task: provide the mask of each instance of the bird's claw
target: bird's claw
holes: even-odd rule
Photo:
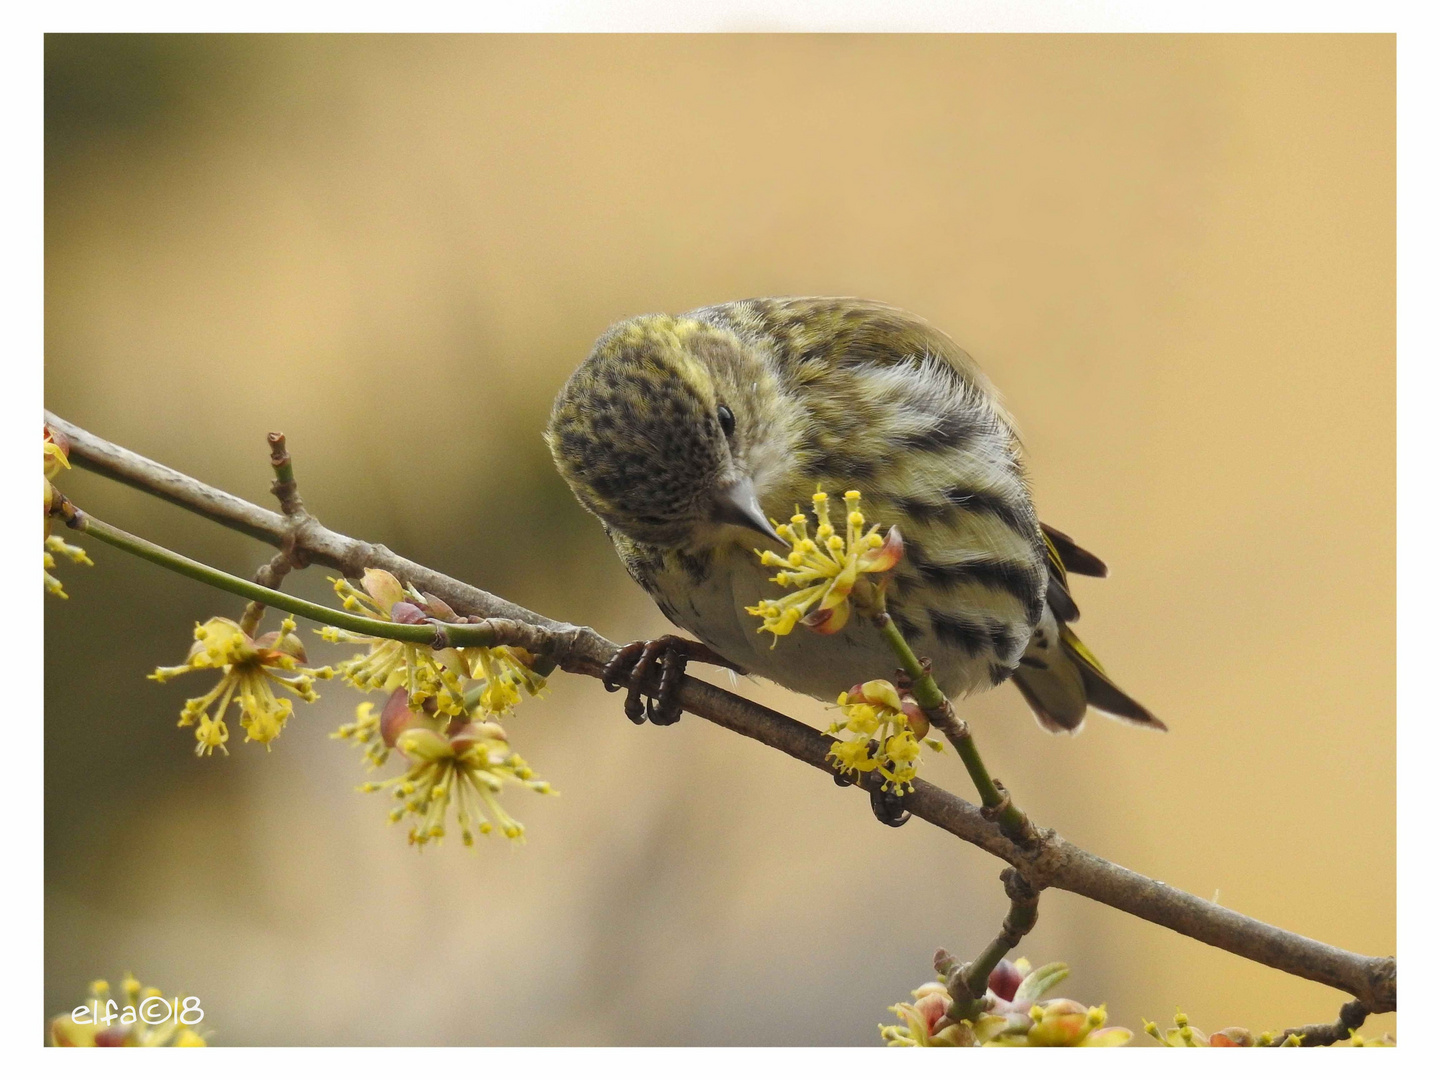
[[[903,796],[878,787],[869,791],[872,811],[879,822],[891,827],[900,827],[910,819],[911,813],[903,807]]]
[[[903,796],[886,790],[882,786],[869,789],[872,812],[878,821],[890,827],[901,827],[911,818],[911,813],[903,807]],[[834,782],[840,787],[851,786],[855,783],[842,772],[833,773]]]
[[[667,726],[679,720],[682,712],[679,693],[686,666],[691,659],[731,666],[702,644],[674,635],[667,635],[654,640],[633,642],[619,649],[602,673],[602,684],[607,691],[614,692],[622,685],[628,685],[624,706],[627,717],[637,725],[648,720],[658,726]],[[661,667],[658,685],[652,694],[645,690],[657,661]]]

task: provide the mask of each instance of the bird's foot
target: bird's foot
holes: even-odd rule
[[[911,813],[903,807],[903,796],[876,786],[868,791],[873,814],[879,822],[891,827],[901,827],[911,818]],[[834,773],[833,778],[837,786],[851,786],[855,782],[842,773]]]
[[[890,827],[900,827],[910,819],[911,813],[903,807],[903,796],[881,788],[874,788],[869,791],[872,812],[878,821]]]
[[[682,712],[679,700],[681,681],[689,661],[697,661],[740,670],[703,644],[674,635],[666,635],[658,639],[633,642],[620,648],[602,673],[602,684],[607,691],[614,692],[623,685],[628,687],[624,707],[627,717],[638,725],[648,719],[660,727],[677,722]],[[657,662],[660,668],[658,684],[653,692],[645,692]]]

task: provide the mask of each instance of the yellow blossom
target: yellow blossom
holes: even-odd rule
[[[1008,1046],[1096,1047],[1125,1045],[1134,1036],[1128,1029],[1104,1027],[1107,1017],[1104,1005],[1089,1008],[1075,1001],[1061,998],[1035,1004],[1028,1011],[1029,1023],[1023,1031],[1014,1030],[1013,1020],[1005,1029],[988,1040],[985,1045]]]
[[[279,735],[294,708],[289,699],[276,696],[276,686],[310,703],[319,697],[313,687],[314,680],[330,678],[334,673],[329,667],[316,669],[301,666],[306,657],[292,618],[285,618],[280,629],[254,640],[235,621],[218,616],[195,628],[195,640],[184,665],[157,668],[150,678],[162,683],[182,673],[215,668],[223,673],[218,684],[208,694],[185,701],[178,726],[196,726],[196,755],[209,755],[217,746],[227,753],[228,730],[224,718],[232,702],[237,705],[246,740],[267,745]]]
[[[846,719],[830,724],[828,734],[854,736],[834,742],[828,754],[841,773],[862,773],[878,770],[884,778],[883,788],[901,795],[911,789],[918,770],[921,738],[929,731],[929,725],[918,705],[909,698],[902,699],[894,685],[884,680],[874,680],[841,693],[837,701]],[[925,744],[938,751],[944,747],[936,740],[924,737]]]
[[[1173,1047],[1192,1047],[1209,1045],[1209,1038],[1201,1031],[1192,1027],[1189,1023],[1187,1015],[1183,1012],[1177,1011],[1174,1018],[1174,1026],[1162,1033],[1157,1025],[1152,1021],[1143,1021],[1144,1031],[1163,1045]]]
[[[61,469],[69,469],[68,453],[69,449],[68,440],[63,434],[52,430],[47,423],[44,427],[44,476],[48,480],[57,475]]]
[[[391,691],[401,686],[407,690],[412,708],[431,700],[440,713],[453,716],[464,712],[464,681],[470,674],[469,665],[457,649],[434,650],[424,645],[370,636],[327,626],[318,632],[327,641],[366,644],[370,650],[338,665],[338,673],[349,684],[363,691]],[[345,609],[372,619],[417,624],[439,615],[433,611],[439,601],[403,587],[388,571],[371,568],[363,573],[360,589],[343,579],[330,579]],[[452,620],[455,614],[444,608]]]
[[[812,497],[817,528],[813,539],[808,534],[806,516],[797,508],[789,523],[777,525],[777,532],[793,548],[785,557],[770,551],[757,551],[764,566],[781,568],[770,581],[795,590],[775,600],[766,599],[745,611],[762,619],[761,632],[769,631],[776,637],[788,635],[799,623],[820,634],[833,634],[844,628],[850,616],[851,596],[862,574],[882,573],[894,567],[904,550],[898,527],[882,537],[874,524],[866,531],[857,490],[845,493],[846,517],[843,537],[830,522],[827,493],[819,491]]]
[[[364,747],[364,759],[372,769],[383,765],[388,759],[390,748],[381,736],[381,715],[370,700],[357,706],[355,722],[343,725],[331,734],[331,738],[350,740]]]
[[[68,595],[64,592],[62,583],[50,572],[57,567],[53,554],[61,554],[78,565],[94,566],[93,562],[82,548],[67,543],[57,536],[47,535],[44,539],[44,582],[46,591],[63,599],[68,599]]]
[[[50,572],[56,568],[55,554],[62,555],[78,565],[94,566],[83,548],[70,544],[51,534],[52,519],[49,514],[56,492],[49,481],[62,469],[69,469],[68,452],[68,442],[62,434],[53,431],[46,424],[44,432],[44,583],[46,591],[63,599],[68,599],[61,582]]]
[[[969,1023],[950,1020],[946,1013],[953,1000],[944,985],[937,982],[929,982],[911,992],[914,1002],[900,1002],[888,1008],[901,1020],[903,1025],[880,1025],[881,1036],[890,1047],[951,1047],[974,1046],[979,1044],[972,1027]]]
[[[912,991],[913,1002],[903,1002],[889,1007],[905,1024],[880,1026],[881,1037],[892,1047],[1058,1046],[1079,1047],[1118,1046],[1128,1043],[1133,1035],[1128,1029],[1104,1026],[1107,1018],[1104,1006],[1088,1007],[1067,999],[1033,1000],[1068,975],[1068,966],[1054,962],[1032,973],[1024,959],[1009,967],[1009,978],[997,979],[993,973],[977,1019],[956,1021],[948,1015],[953,1000],[945,984],[931,981]],[[1023,973],[1025,977],[1017,984],[1013,979]]]
[[[501,646],[490,648],[469,648],[461,650],[473,677],[482,681],[478,697],[479,708],[483,713],[498,716],[510,712],[521,699],[521,691],[530,696],[539,695],[545,686],[545,679],[532,670],[537,658],[524,649]]]
[[[1299,1035],[1293,1033],[1283,1036],[1264,1031],[1257,1039],[1247,1028],[1235,1026],[1221,1029],[1209,1035],[1191,1025],[1188,1016],[1181,1010],[1174,1015],[1174,1026],[1163,1030],[1154,1021],[1143,1021],[1144,1031],[1162,1045],[1169,1047],[1196,1047],[1303,1046],[1304,1042]],[[1395,1045],[1393,1037],[1388,1034],[1380,1037],[1365,1038],[1352,1030],[1349,1037],[1329,1045],[1347,1046],[1391,1047]]]
[[[1397,1045],[1393,1036],[1388,1033],[1382,1036],[1366,1038],[1352,1031],[1349,1038],[1337,1041],[1333,1046],[1342,1047],[1352,1046],[1365,1047],[1393,1047]]]
[[[412,817],[409,841],[421,847],[446,835],[446,823],[453,804],[463,843],[471,847],[477,834],[488,834],[497,829],[510,840],[523,841],[524,827],[504,810],[496,797],[506,785],[519,785],[541,794],[554,794],[548,782],[536,779],[525,760],[511,750],[504,728],[492,721],[434,717],[408,710],[401,699],[398,712],[382,718],[378,730],[410,764],[406,772],[389,780],[362,785],[361,791],[391,790],[398,803],[389,814],[393,823]]]
[[[104,980],[92,981],[86,1001],[69,1012],[55,1017],[49,1022],[50,1045],[60,1047],[202,1047],[207,1045],[205,1038],[194,1030],[194,1025],[203,1020],[203,1010],[197,997],[166,997],[155,987],[144,987],[129,973],[120,984],[121,1000],[111,998],[111,985]]]

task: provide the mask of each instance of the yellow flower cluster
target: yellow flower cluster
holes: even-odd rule
[[[846,519],[843,537],[830,522],[827,493],[818,490],[813,497],[816,532],[813,539],[808,534],[807,517],[797,508],[789,523],[777,525],[777,532],[793,549],[785,556],[757,550],[763,566],[781,568],[771,581],[780,586],[795,589],[786,595],[745,609],[762,620],[760,632],[771,632],[776,638],[789,634],[799,623],[820,634],[835,634],[847,624],[851,610],[851,596],[863,574],[883,573],[895,566],[904,550],[898,527],[882,538],[876,525],[866,531],[857,490],[845,493]]]
[[[501,807],[497,796],[506,785],[519,785],[541,794],[553,793],[549,783],[536,778],[524,759],[510,748],[507,734],[493,718],[510,713],[525,695],[536,696],[544,689],[545,679],[534,670],[538,659],[521,648],[500,646],[439,649],[327,628],[320,632],[327,640],[364,643],[369,651],[339,665],[340,676],[358,689],[390,692],[381,710],[368,702],[358,706],[355,722],[343,725],[331,736],[360,744],[371,769],[384,764],[394,749],[408,762],[406,772],[387,781],[366,783],[361,791],[391,790],[399,802],[390,815],[392,822],[412,819],[409,840],[419,847],[443,837],[452,807],[465,845],[473,845],[475,837],[497,831],[513,840],[523,840],[524,827]],[[438,597],[406,587],[385,570],[368,569],[357,588],[344,580],[333,583],[346,608],[368,617],[406,624],[459,621],[455,612]]]
[[[1245,1027],[1228,1027],[1209,1034],[1193,1027],[1184,1012],[1176,1012],[1173,1026],[1162,1031],[1154,1021],[1145,1021],[1143,1026],[1146,1033],[1163,1046],[1172,1047],[1238,1047],[1261,1046],[1302,1046],[1302,1040],[1293,1033],[1277,1043],[1278,1036],[1268,1032],[1255,1036]],[[1338,1046],[1391,1047],[1397,1045],[1390,1035],[1366,1038],[1353,1031],[1348,1038],[1329,1045]]]
[[[481,713],[497,716],[510,712],[520,702],[522,690],[528,696],[539,696],[545,685],[545,680],[532,669],[537,659],[522,648],[502,647],[466,649],[460,651],[469,663],[472,677],[481,680],[478,703]]]
[[[406,772],[389,780],[362,785],[361,791],[391,790],[399,804],[389,813],[392,823],[412,818],[409,841],[419,847],[446,836],[446,822],[453,805],[464,845],[472,847],[476,834],[486,835],[497,829],[511,840],[523,840],[524,826],[505,811],[496,797],[505,785],[516,784],[540,794],[555,794],[548,782],[536,778],[524,759],[510,749],[505,729],[493,721],[437,717],[409,710],[403,690],[397,689],[378,718],[363,705],[353,736],[371,741],[366,757],[374,763],[373,748],[381,746],[380,761],[392,746],[410,763]]]
[[[63,599],[68,599],[61,582],[50,572],[56,568],[55,555],[62,555],[77,564],[90,566],[94,564],[82,548],[67,543],[59,537],[50,535],[52,520],[49,513],[55,494],[50,481],[62,469],[71,468],[68,459],[68,446],[63,435],[53,431],[46,425],[44,429],[44,497],[45,510],[44,543],[44,583],[46,591]]]
[[[350,740],[364,748],[364,759],[372,770],[383,765],[388,759],[391,747],[382,736],[382,713],[376,709],[373,702],[367,701],[357,707],[356,719],[353,723],[343,724],[329,736],[333,739]],[[397,690],[392,696],[392,700],[398,699],[403,704],[405,697],[402,691]]]
[[[432,650],[426,646],[351,632],[327,626],[317,632],[327,641],[364,644],[370,649],[336,666],[341,679],[361,691],[388,691],[404,686],[414,708],[432,700],[434,708],[448,716],[460,715],[464,710],[464,682],[470,673],[458,649]],[[408,593],[387,570],[366,569],[359,589],[344,579],[330,579],[345,609],[370,619],[418,624],[430,616],[416,601],[424,598]]]
[[[859,774],[878,770],[884,778],[883,788],[900,795],[912,789],[919,763],[921,741],[938,752],[944,748],[936,739],[926,738],[930,724],[917,704],[908,698],[902,699],[894,685],[886,680],[876,680],[856,686],[838,696],[838,704],[846,719],[829,725],[828,734],[852,737],[835,741],[828,755],[841,773]]]
[[[197,998],[165,998],[157,988],[144,986],[128,972],[120,984],[123,1004],[110,999],[111,987],[105,980],[97,980],[89,986],[89,998],[70,1012],[52,1018],[49,1029],[50,1044],[59,1047],[203,1047],[208,1044],[191,1026],[204,1016]]]
[[[229,733],[224,717],[233,702],[238,708],[239,720],[249,740],[268,745],[281,733],[294,708],[290,700],[276,695],[276,687],[311,703],[319,698],[313,686],[315,679],[328,679],[335,673],[329,668],[302,667],[306,657],[292,618],[285,618],[280,629],[253,640],[234,620],[218,617],[196,626],[195,640],[183,665],[157,668],[149,677],[160,683],[190,671],[213,669],[221,671],[221,679],[209,693],[185,701],[178,727],[196,726],[196,755],[209,754],[218,746],[225,754]]]
[[[487,715],[501,715],[513,709],[524,693],[534,697],[544,688],[545,680],[531,669],[537,659],[521,649],[511,647],[440,649],[326,627],[318,632],[327,641],[366,644],[369,650],[337,665],[342,679],[359,690],[388,692],[404,687],[412,708],[428,707],[446,716],[465,716],[472,701]],[[406,588],[389,572],[372,568],[365,571],[359,588],[342,579],[330,579],[345,608],[368,618],[415,625],[433,619],[445,622],[458,621],[457,613],[437,597]]]
[[[1126,1045],[1133,1033],[1125,1028],[1105,1026],[1107,1015],[1104,1006],[1088,1007],[1069,999],[1038,1000],[1046,991],[1069,975],[1068,965],[1055,962],[1032,972],[1024,958],[1006,968],[1023,979],[1003,989],[1003,980],[992,978],[979,1018],[956,1020],[947,1015],[953,1000],[944,983],[930,981],[912,992],[913,1001],[898,1003],[890,1008],[903,1023],[880,1026],[880,1034],[889,1047],[960,1047],[997,1046],[1100,1047]]]

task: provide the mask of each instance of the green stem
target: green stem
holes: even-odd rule
[[[997,822],[1008,837],[1019,842],[1033,838],[1033,830],[1026,816],[1002,791],[986,767],[968,727],[956,717],[952,706],[924,664],[920,661],[888,613],[882,609],[873,620],[912,681],[911,692],[932,723],[944,732],[964,764],[979,794],[984,808],[998,809]]]
[[[278,608],[318,623],[370,636],[432,646],[436,640],[436,626],[432,624],[406,624],[368,618],[300,599],[201,563],[103,522],[84,512],[76,511],[64,518],[70,527],[131,554],[195,580],[254,601]],[[443,628],[452,647],[492,646],[495,642],[495,631],[482,624],[445,624]]]
[[[1019,945],[1024,936],[1033,930],[1038,920],[1038,894],[1015,868],[1008,868],[1001,875],[1011,906],[1002,925],[1001,933],[966,967],[964,977],[972,997],[979,998],[986,992],[990,974],[1004,957]]]

